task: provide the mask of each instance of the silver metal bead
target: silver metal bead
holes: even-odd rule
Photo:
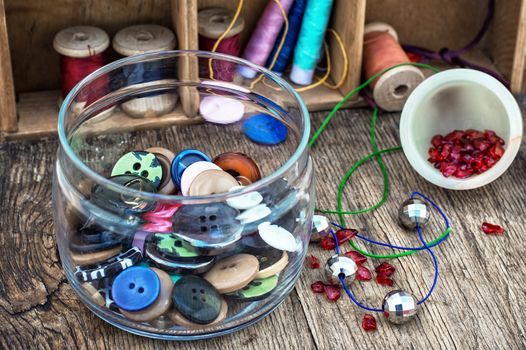
[[[327,262],[325,268],[326,277],[328,282],[333,285],[340,284],[339,276],[343,274],[347,285],[354,281],[356,272],[358,268],[356,263],[350,258],[346,256],[338,255],[333,255]]]
[[[382,307],[384,314],[388,321],[394,324],[402,324],[410,320],[417,314],[418,308],[417,302],[415,297],[410,293],[400,290],[395,290],[388,293],[383,300]]]
[[[402,203],[399,209],[399,220],[401,225],[408,229],[414,230],[418,223],[420,227],[427,225],[430,219],[430,212],[428,204],[417,198],[410,198]]]
[[[321,241],[321,239],[329,234],[330,234],[330,223],[326,216],[319,215],[314,215],[313,218],[311,234],[310,238],[310,242],[317,242]]]

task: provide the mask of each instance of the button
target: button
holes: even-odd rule
[[[158,193],[169,195],[175,193],[177,189],[171,177],[171,164],[176,155],[173,152],[167,149],[159,147],[152,147],[145,150],[145,152],[151,153],[155,155],[159,161],[162,167],[162,177],[161,182],[158,188]]]
[[[226,297],[230,299],[243,302],[247,302],[261,300],[267,298],[277,286],[278,282],[278,275],[274,275],[264,279],[256,279],[252,281],[245,287],[233,293],[225,294]]]
[[[207,261],[211,259],[206,257],[201,259],[195,248],[174,234],[155,234],[149,244],[153,246],[152,248],[156,250],[159,256],[176,261],[187,262]]]
[[[172,233],[172,218],[174,214],[181,206],[181,204],[175,203],[158,203],[155,209],[142,215],[144,221],[142,230],[156,233],[158,232],[167,233]]]
[[[260,193],[256,191],[251,192],[231,198],[226,200],[227,204],[231,207],[240,210],[244,210],[249,209],[258,205],[263,199]],[[239,190],[244,189],[244,186],[234,186],[228,191],[231,192]]]
[[[238,176],[234,178],[238,181],[239,185],[243,186],[247,186],[253,183],[246,177],[242,176]]]
[[[161,270],[154,268],[150,268],[157,276],[160,282],[160,291],[156,300],[149,306],[139,311],[131,312],[121,309],[121,313],[126,317],[131,320],[139,322],[146,322],[151,321],[159,317],[168,311],[172,304],[172,293],[174,284],[168,274]]]
[[[226,319],[228,312],[228,304],[223,298],[221,301],[221,306],[219,314],[216,319],[209,323],[204,325],[195,323],[190,321],[183,316],[177,311],[173,310],[168,313],[168,317],[177,325],[185,327],[192,329],[202,329],[217,325],[221,323]]]
[[[181,192],[184,196],[188,196],[190,187],[192,183],[198,175],[207,170],[221,170],[219,166],[211,162],[205,161],[199,161],[194,163],[187,167],[183,174],[181,178]]]
[[[179,188],[181,184],[181,177],[186,168],[192,164],[199,161],[205,161],[210,162],[211,160],[207,155],[200,151],[191,149],[187,149],[179,153],[174,159],[171,164],[171,173],[172,179]]]
[[[172,282],[172,284],[178,281],[182,276],[182,275],[167,272]],[[153,269],[155,272],[156,268],[154,267],[148,262],[144,260],[134,266],[138,266],[147,267]]]
[[[86,253],[109,249],[121,244],[122,239],[118,234],[95,225],[88,224],[88,225],[81,227],[77,233],[72,233],[69,244],[72,251],[82,253]]]
[[[234,123],[242,119],[244,115],[245,107],[243,103],[236,99],[223,96],[219,96],[208,96],[201,99],[199,110],[202,117],[208,122],[220,124],[229,124]]]
[[[75,265],[90,265],[105,261],[119,254],[122,250],[122,246],[119,245],[112,248],[105,250],[87,253],[82,254],[76,253],[71,253],[71,259]]]
[[[275,248],[280,250],[284,250],[294,252],[300,249],[300,244],[289,231],[279,226],[275,225],[271,225],[270,222],[264,222],[258,226],[259,235],[267,244]]]
[[[287,252],[274,249],[271,251],[263,255],[258,255],[256,256],[259,262],[259,272],[256,274],[255,279],[263,279],[279,273],[287,266],[288,262],[288,256]]]
[[[242,153],[231,152],[227,152],[219,155],[213,159],[213,163],[217,165],[223,170],[235,177],[242,176],[248,178],[251,182],[255,182],[261,179],[261,174],[259,169],[256,163],[248,156]]]
[[[257,114],[244,121],[243,125],[243,131],[250,140],[256,143],[267,145],[276,145],[286,140],[288,133],[288,129],[282,122],[267,114]]]
[[[88,282],[89,283],[83,283],[82,286],[84,288],[86,292],[91,298],[93,302],[100,306],[105,306],[105,299],[94,286],[93,284]]]
[[[269,249],[276,250],[271,247],[260,237],[258,232],[255,233],[244,235],[241,240],[241,246],[244,251],[254,254],[254,255],[263,254]]]
[[[221,294],[228,293],[241,289],[254,279],[259,270],[259,264],[258,260],[255,256],[247,254],[237,254],[224,259],[220,261],[209,271],[203,277],[212,284]]]
[[[239,214],[236,218],[238,220],[244,225],[258,221],[266,217],[271,214],[271,210],[265,205],[267,204],[260,204],[243,212],[243,213]]]
[[[238,186],[238,182],[231,175],[226,172],[222,170],[206,170],[197,175],[194,179],[190,186],[188,193],[191,196],[202,196],[223,193],[228,192],[233,186]]]
[[[222,300],[217,290],[207,281],[197,276],[188,275],[182,277],[174,286],[172,296],[174,307],[181,315],[190,321],[199,324],[208,324],[214,321],[220,315]]]
[[[90,200],[94,205],[112,212],[118,215],[134,214],[145,213],[155,208],[156,204],[154,200],[147,200],[137,195],[125,194],[119,192],[109,187],[98,185],[93,188]],[[156,189],[151,181],[136,175],[119,175],[108,178],[112,181],[125,187],[144,192],[156,193]]]
[[[224,248],[238,241],[241,237],[243,227],[236,218],[240,211],[230,207],[224,203],[214,203],[187,205],[181,207],[172,218],[173,222],[172,228],[175,233],[195,247],[212,250]]]
[[[199,274],[203,273],[207,271],[213,266],[215,259],[214,257],[203,257],[198,260],[194,261],[188,261],[174,260],[167,257],[160,253],[155,249],[153,245],[147,244],[145,253],[148,258],[153,262],[153,264],[161,269],[171,273],[181,274],[184,273]]]
[[[157,190],[163,177],[163,171],[161,163],[154,154],[144,151],[133,151],[125,154],[116,162],[111,172],[111,176],[124,175],[138,175],[151,181]]]
[[[137,248],[132,246],[132,248],[106,261],[106,262],[93,265],[83,266],[76,266],[74,273],[75,276],[79,282],[87,282],[114,277],[122,271],[138,263],[142,258],[142,252]]]
[[[154,303],[160,294],[160,280],[157,274],[151,269],[143,267],[132,267],[120,273],[114,280],[112,286],[112,297],[119,308],[128,311],[136,311],[144,309]]]

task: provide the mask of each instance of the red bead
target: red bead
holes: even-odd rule
[[[396,269],[390,264],[386,262],[383,262],[375,268],[375,272],[379,275],[386,276],[384,277],[389,277],[394,274]]]
[[[377,329],[377,324],[376,320],[372,315],[368,314],[364,314],[362,321],[362,327],[365,331],[370,332],[368,331],[373,331]]]
[[[376,282],[381,285],[389,286],[393,286],[394,282],[392,279],[384,275],[383,275],[380,274],[376,276]]]
[[[363,255],[360,253],[356,251],[348,251],[350,252],[346,252],[344,255],[349,257],[352,258],[357,265],[361,265],[367,261],[367,258]]]
[[[505,231],[505,229],[499,225],[484,222],[481,227],[482,231],[487,234],[492,235],[503,235]]]
[[[327,299],[334,302],[338,300],[340,297],[340,293],[339,289],[335,286],[329,285],[324,285],[324,289]]]
[[[456,165],[452,163],[443,162],[442,164],[441,162],[440,170],[442,174],[446,177],[448,177],[454,174],[458,169],[457,165]]]
[[[439,147],[442,143],[444,140],[444,139],[442,135],[436,135],[432,137],[431,144],[435,147]]]
[[[319,281],[318,281],[311,284],[311,290],[315,293],[324,293],[325,289],[325,285],[323,282]]]
[[[445,136],[445,140],[450,141],[454,141],[459,140],[464,136],[464,132],[460,130],[454,130]]]
[[[318,258],[313,255],[309,255],[307,258],[307,263],[308,267],[312,269],[316,269],[320,268],[320,262]]]
[[[358,234],[358,231],[353,229],[341,229],[337,231],[336,232],[335,234],[338,240],[339,244],[342,244],[346,242]]]
[[[334,250],[336,246],[334,239],[330,236],[328,236],[323,238],[320,244],[323,250]]]
[[[504,148],[499,144],[495,144],[490,148],[489,152],[489,156],[493,158],[494,160],[498,160],[503,156],[504,152]]]
[[[482,138],[486,136],[481,132],[473,129],[469,129],[465,131],[465,134],[466,138],[471,139]]]
[[[356,274],[356,279],[360,281],[368,281],[372,279],[372,277],[371,272],[367,268],[360,265],[358,265],[358,268]]]

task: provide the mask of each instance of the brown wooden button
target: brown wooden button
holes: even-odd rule
[[[191,184],[188,192],[190,196],[200,196],[223,193],[228,192],[233,186],[238,186],[238,182],[231,175],[226,172],[222,170],[217,170],[213,169],[204,171],[194,178]]]
[[[264,279],[273,275],[275,275],[282,271],[286,267],[288,263],[288,255],[286,251],[284,251],[280,259],[274,262],[269,260],[267,261],[265,256],[259,257],[260,264],[261,270],[256,274],[255,279]],[[264,265],[268,265],[267,267],[263,268]]]
[[[76,253],[71,253],[71,258],[74,264],[79,265],[92,265],[101,262],[105,261],[119,254],[122,250],[122,245],[117,246],[110,249],[93,252],[84,254]]]
[[[105,306],[106,302],[104,296],[94,287],[92,283],[88,282],[87,283],[83,283],[82,286],[85,290],[90,296],[92,298],[93,302],[100,306]]]
[[[171,176],[171,164],[176,155],[173,152],[167,149],[159,147],[152,147],[145,150],[147,152],[154,154],[160,162],[163,170],[162,175],[161,183],[159,186],[158,193],[168,195],[176,193],[177,188],[173,182]]]
[[[252,182],[255,182],[261,179],[261,174],[259,169],[256,163],[248,156],[242,153],[231,152],[227,152],[217,156],[213,159],[213,163],[217,165],[222,169],[230,174],[235,177],[242,176],[248,179]]]
[[[168,311],[172,304],[172,292],[174,284],[172,280],[168,274],[162,270],[150,267],[158,275],[160,282],[160,291],[159,295],[153,304],[142,310],[134,312],[130,312],[120,309],[120,312],[126,317],[131,320],[139,322],[148,322],[156,319]]]
[[[175,309],[171,311],[167,314],[170,319],[177,325],[193,329],[201,329],[210,327],[219,324],[225,320],[227,316],[228,310],[228,306],[227,302],[223,299],[221,303],[221,308],[219,314],[215,320],[208,324],[199,324],[192,322],[187,319],[176,310]]]
[[[203,277],[214,286],[220,294],[229,293],[238,290],[244,287],[254,279],[259,270],[259,261],[255,256],[247,254],[238,254],[226,258],[220,261],[210,270]]]

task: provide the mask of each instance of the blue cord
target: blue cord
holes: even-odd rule
[[[423,237],[422,231],[417,220],[416,227],[419,237],[419,238],[423,245],[422,247],[414,248],[402,247],[372,240],[360,235],[355,235],[359,238],[368,242],[378,245],[391,248],[405,250],[427,250],[431,255],[433,262],[435,271],[432,285],[425,297],[418,301],[417,305],[424,303],[431,295],[435,288],[438,280],[439,274],[438,262],[436,256],[431,248],[443,242],[449,235],[449,234],[439,241],[432,245],[428,245]],[[368,311],[377,312],[383,312],[382,309],[368,307],[358,302],[355,298],[345,282],[344,275],[340,274],[339,278],[342,285],[350,299],[359,307]],[[426,196],[418,192],[412,192],[411,197],[413,200],[415,196],[419,196],[431,204],[441,215],[445,219],[446,229],[450,228],[449,220],[445,214],[439,206]],[[335,242],[335,249],[337,254],[340,254],[339,242],[333,230],[331,228],[331,233]],[[343,227],[335,223],[331,223],[335,226],[341,229],[345,229]]]

